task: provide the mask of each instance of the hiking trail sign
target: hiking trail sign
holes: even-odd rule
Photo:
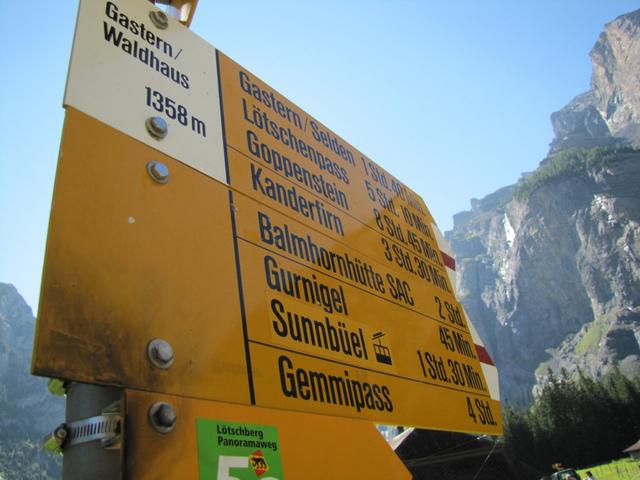
[[[400,181],[261,80],[174,20],[162,29],[151,20],[149,2],[81,0],[64,102],[67,110],[54,192],[33,361],[33,373],[76,381],[210,400],[445,430],[500,434],[501,426],[497,381],[486,373],[489,362],[455,295],[447,249],[423,200]]]

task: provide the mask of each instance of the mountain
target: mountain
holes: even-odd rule
[[[42,438],[64,419],[64,399],[48,394],[46,379],[30,376],[30,367],[35,321],[32,311],[13,285],[0,283],[0,432],[0,479],[25,480],[46,480],[61,477],[61,459],[45,452],[42,448]]]
[[[554,133],[548,155],[535,171],[524,175],[516,184],[505,187],[479,200],[471,199],[471,210],[454,215],[454,228],[445,234],[456,255],[459,297],[499,368],[502,396],[508,403],[527,404],[531,402],[534,388],[546,377],[548,370],[574,372],[579,368],[585,373],[598,377],[616,365],[627,376],[640,375],[640,150],[640,47],[640,14],[639,10],[622,16],[607,24],[591,52],[593,70],[590,91],[580,94],[561,110],[550,115]]]

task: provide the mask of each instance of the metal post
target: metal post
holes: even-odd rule
[[[63,480],[69,480],[90,479],[95,480],[118,480],[122,479],[121,453],[119,449],[111,450],[105,448],[99,440],[67,446],[64,450],[63,463]],[[121,389],[76,383],[72,383],[67,388],[65,423],[68,425],[73,422],[102,415],[103,409],[109,405],[121,400]]]

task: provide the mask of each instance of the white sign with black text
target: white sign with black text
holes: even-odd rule
[[[176,20],[170,18],[166,29],[158,28],[151,17],[160,11],[147,1],[101,0],[81,0],[79,10],[64,101],[64,105],[74,108],[222,182],[226,182],[215,49]],[[151,128],[153,135],[149,133],[148,119],[156,116],[161,118]],[[165,121],[168,133],[161,138]]]

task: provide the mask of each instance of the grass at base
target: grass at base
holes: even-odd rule
[[[640,460],[637,459],[625,458],[596,466],[577,470],[582,479],[586,478],[586,472],[591,470],[596,480],[640,480]]]

